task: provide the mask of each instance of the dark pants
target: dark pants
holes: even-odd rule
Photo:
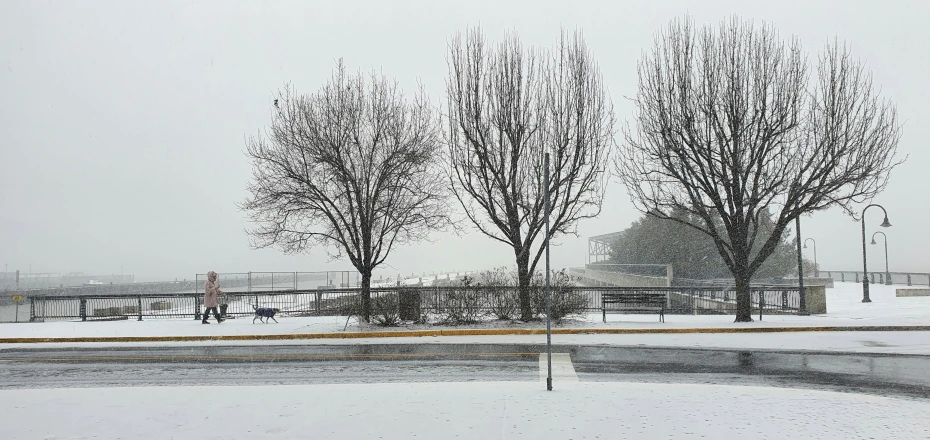
[[[212,311],[214,316],[218,322],[221,321],[219,314],[219,313],[216,307],[212,307],[210,308],[206,308],[203,315],[203,322],[206,322],[208,318],[211,311]]]

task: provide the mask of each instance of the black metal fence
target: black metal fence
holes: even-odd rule
[[[173,318],[199,319],[203,309],[202,294],[181,294],[140,295],[45,296],[25,298],[23,306],[29,308],[29,322],[39,322],[61,320],[135,320]],[[481,316],[498,314],[516,306],[519,290],[515,287],[472,286],[468,287],[396,287],[371,289],[372,303],[381,307],[402,307],[415,312],[419,316],[442,313],[456,307],[463,307]],[[734,314],[736,310],[736,292],[732,288],[717,286],[685,286],[681,287],[562,287],[554,289],[554,301],[570,301],[573,314],[601,312],[603,293],[664,293],[667,298],[667,314]],[[253,307],[268,307],[280,309],[280,316],[346,316],[359,311],[360,296],[357,288],[249,292],[228,292],[221,298],[227,317],[253,316]],[[798,288],[789,286],[752,287],[750,295],[753,313],[794,314],[799,313],[800,297]],[[531,287],[530,292],[534,313],[541,314],[544,309],[544,290],[540,287]],[[376,313],[385,311],[372,309]]]
[[[892,284],[912,286],[930,286],[930,273],[914,273],[892,272],[887,274],[884,272],[870,272],[868,278],[870,284]],[[861,283],[863,276],[862,271],[826,271],[820,270],[819,275],[824,277],[831,278],[836,282],[850,282]]]

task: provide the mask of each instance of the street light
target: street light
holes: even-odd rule
[[[884,221],[880,226],[886,228],[892,226],[891,225],[888,219],[887,210],[879,204],[871,204],[863,209],[861,221],[862,233],[863,265],[863,303],[870,303],[871,301],[869,294],[869,283],[867,265],[867,257],[865,225],[865,214],[868,209],[874,206],[882,209],[884,213]]]
[[[886,268],[885,277],[885,285],[892,285],[889,269],[888,262],[888,255],[887,238],[886,234],[880,231],[875,231],[877,232],[873,233],[871,244],[873,245],[877,244],[875,240],[875,235],[880,234],[884,237],[885,257],[885,263]]]
[[[546,276],[545,280],[546,286],[546,322],[547,344],[547,391],[552,391],[552,374],[551,351],[551,296],[550,273],[550,221],[551,211],[549,187],[550,183],[550,157],[549,153],[545,153],[544,165],[545,169],[545,177],[544,181],[545,187],[545,213],[546,217],[545,242],[545,262]]]
[[[813,242],[813,244],[814,264],[815,270],[815,277],[819,278],[819,269],[817,261],[816,245],[816,241],[812,238],[807,238],[804,242],[803,248],[807,248],[806,242],[809,240]]]

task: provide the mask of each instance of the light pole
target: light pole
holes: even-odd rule
[[[886,234],[880,231],[875,231],[877,232],[873,233],[871,244],[873,245],[877,244],[875,240],[875,235],[880,234],[884,237],[885,259],[886,272],[885,273],[885,285],[892,285],[891,278],[889,270],[888,261],[888,255],[887,238]]]
[[[815,271],[815,277],[819,278],[819,269],[817,261],[816,245],[816,241],[812,238],[807,238],[804,242],[803,248],[807,248],[806,244],[808,240],[813,242],[814,265]]]
[[[867,265],[866,233],[865,232],[865,214],[868,209],[874,206],[882,209],[884,213],[884,220],[880,227],[890,227],[891,225],[888,219],[887,210],[879,204],[871,204],[863,209],[861,221],[862,233],[863,265],[863,303],[870,303],[871,301],[869,294],[869,283]]]
[[[806,291],[804,285],[803,258],[802,257],[802,243],[800,225],[800,215],[795,218],[796,226],[796,243],[797,249],[798,271],[799,301],[799,314],[805,316],[809,315],[806,309]],[[760,297],[760,320],[761,318],[762,301]]]
[[[550,219],[549,180],[550,178],[549,163],[550,155],[546,152],[544,161],[545,173],[545,200],[546,222],[545,238],[546,258],[546,321],[547,343],[547,390],[552,391],[552,376],[551,353],[551,298],[550,275],[550,251],[549,247]]]

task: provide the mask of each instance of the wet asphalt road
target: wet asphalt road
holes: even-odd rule
[[[423,344],[415,345],[373,344],[369,345],[274,345],[195,347],[33,349],[0,349],[0,389],[121,386],[250,385],[345,383],[507,381],[539,381],[539,353],[545,353],[545,345],[463,344]],[[580,381],[608,381],[729,384],[795,387],[930,398],[930,356],[766,351],[685,349],[602,346],[553,346],[553,353],[569,353],[575,371]]]

